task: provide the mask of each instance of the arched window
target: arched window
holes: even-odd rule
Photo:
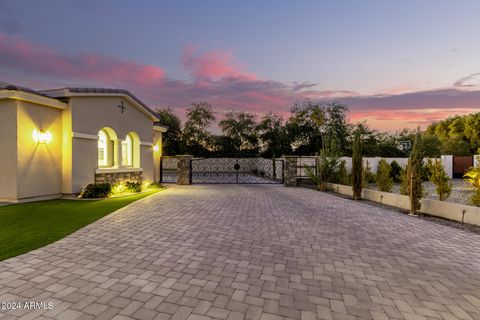
[[[118,158],[116,155],[118,146],[117,144],[118,140],[115,132],[112,128],[104,127],[98,133],[98,142],[97,146],[98,162],[98,168],[106,168],[118,166]]]
[[[126,138],[122,142],[122,165],[125,166],[133,166],[133,156],[134,158],[133,151],[133,139],[131,134],[127,134]]]
[[[99,167],[107,167],[109,163],[108,154],[109,154],[108,145],[108,135],[103,129],[99,131],[98,136],[98,163]]]

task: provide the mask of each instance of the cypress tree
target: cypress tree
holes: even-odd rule
[[[411,154],[410,153],[407,169],[408,189],[407,191],[410,198],[410,213],[414,214],[416,211],[420,210],[421,206],[420,200],[423,196],[422,177],[421,173],[423,164],[424,153],[420,130],[418,128],[415,138]]]
[[[353,148],[352,146],[353,151],[352,160],[352,185],[353,195],[356,200],[361,199],[361,194],[363,182],[363,168],[362,164],[363,160],[362,155],[362,145],[360,132],[361,131],[357,130],[354,135]]]

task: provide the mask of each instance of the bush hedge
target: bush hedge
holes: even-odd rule
[[[108,197],[111,191],[112,187],[109,183],[93,183],[87,185],[82,192],[81,195],[82,198],[103,198]]]

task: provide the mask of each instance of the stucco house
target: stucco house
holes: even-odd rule
[[[162,134],[167,128],[153,124],[159,120],[148,106],[127,90],[91,88],[65,88],[41,91],[37,91],[0,82],[0,202],[19,202],[58,198],[64,195],[79,194],[87,184],[95,182],[108,182],[113,183],[123,180],[159,180],[159,165],[161,154]]]

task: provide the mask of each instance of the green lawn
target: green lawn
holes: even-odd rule
[[[149,190],[143,193],[119,198],[85,201],[75,200],[55,200],[11,205],[0,207],[0,261],[44,246],[58,240],[128,204],[157,192],[162,189],[156,189],[154,190]]]

